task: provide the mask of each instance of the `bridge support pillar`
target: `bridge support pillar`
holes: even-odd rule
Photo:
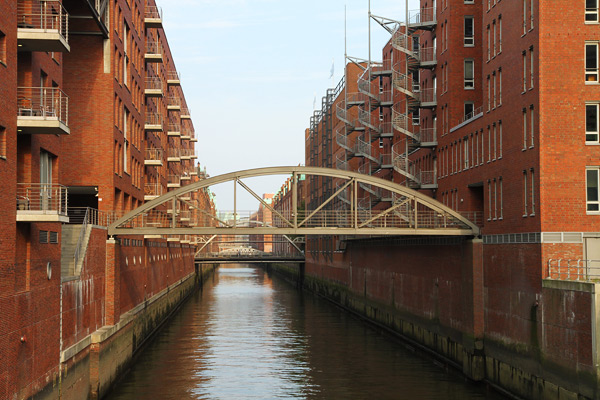
[[[119,322],[120,318],[120,246],[118,241],[114,239],[108,239],[106,246],[106,265],[105,288],[105,311],[106,325],[114,325]]]
[[[472,289],[469,295],[471,297],[472,307],[469,311],[472,325],[472,335],[464,335],[463,342],[463,373],[471,379],[475,381],[482,381],[485,377],[485,370],[483,341],[484,331],[484,285],[483,262],[483,241],[479,238],[464,242],[464,253],[463,280],[472,284]]]

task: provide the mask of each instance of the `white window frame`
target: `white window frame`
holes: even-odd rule
[[[529,123],[530,133],[530,148],[534,148],[535,128],[535,123],[534,112],[535,110],[533,105],[531,105],[530,108],[530,119]]]
[[[530,187],[531,207],[531,211],[530,216],[535,216],[535,173],[534,168],[531,168],[530,171],[531,176],[530,179]]]
[[[523,170],[523,186],[524,190],[523,194],[524,206],[524,210],[523,217],[527,217],[528,215],[528,187],[527,174],[527,170]]]
[[[474,47],[475,43],[475,35],[474,16],[464,16],[463,31],[463,37],[464,35],[463,41],[464,47]],[[471,21],[471,35],[467,37],[467,21]]]
[[[599,4],[600,0],[592,0],[590,1],[595,2],[595,6],[591,8],[587,8],[587,2],[591,0],[586,0],[585,16],[584,19],[586,24],[597,24],[599,21],[600,10],[599,9]]]
[[[522,149],[523,151],[527,149],[527,131],[528,133],[527,126],[528,122],[527,121],[527,112],[526,108],[524,108],[522,113],[523,115],[523,147]]]
[[[469,90],[474,90],[475,86],[474,75],[475,77],[474,65],[475,67],[474,59],[468,58],[467,57],[464,61],[463,65],[464,69],[464,89]],[[468,66],[469,63],[471,66],[471,76],[469,77],[467,76]]]
[[[585,136],[586,144],[600,144],[600,103],[585,103]],[[588,127],[588,114],[587,116],[588,107],[596,109],[596,115],[595,126],[596,124],[595,130],[588,130],[587,125]],[[595,139],[590,137],[595,135]]]
[[[585,84],[599,84],[599,42],[586,42],[585,45],[584,59],[585,65]],[[588,67],[587,62],[587,58],[588,46],[595,47],[596,57],[595,61],[596,65],[595,67]]]
[[[586,185],[586,210],[588,214],[600,214],[600,167],[596,166],[597,167],[586,167],[586,175],[585,179]],[[594,188],[590,186],[590,179],[595,179],[595,193],[596,200],[590,200],[590,190],[593,190]],[[591,176],[590,172],[595,172],[595,177]]]

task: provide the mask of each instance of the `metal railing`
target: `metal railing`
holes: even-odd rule
[[[178,175],[169,175],[167,180],[168,184],[175,184],[180,185],[180,176]]]
[[[145,89],[156,90],[162,90],[163,88],[163,84],[162,80],[158,77],[146,77],[145,82]]]
[[[147,42],[146,45],[146,54],[151,55],[161,55],[162,57],[162,47],[160,43],[161,42],[155,41],[157,42]]]
[[[162,117],[160,114],[156,113],[146,113],[145,122],[146,125],[158,125],[162,126],[163,122]]]
[[[69,36],[69,15],[60,1],[46,0],[19,0],[17,6],[17,25],[19,29],[41,30],[45,32],[57,31],[65,40],[68,44]]]
[[[177,158],[179,159],[181,157],[182,149],[174,148],[170,148],[168,151],[168,158]]]
[[[413,10],[409,11],[409,16],[408,21],[409,25],[415,25],[420,26],[426,24],[436,23],[436,9],[433,7],[426,8],[422,8],[418,10]]]
[[[68,190],[65,186],[58,184],[30,183],[17,183],[16,206],[18,211],[33,211],[56,212],[61,215],[67,215],[68,194]]]
[[[183,118],[183,116],[187,116],[187,117],[191,116],[191,111],[190,109],[186,107],[182,107],[180,111],[180,114]]]
[[[167,103],[168,107],[180,107],[181,105],[181,99],[177,96],[170,96]]]
[[[148,148],[145,151],[145,160],[156,161],[161,161],[162,159],[162,149]]]
[[[479,227],[483,227],[484,225],[483,211],[455,211],[457,212],[461,215],[469,220]]]
[[[160,7],[147,5],[145,7],[145,13],[144,17],[147,19],[161,19],[162,21],[162,10]]]
[[[176,123],[169,123],[168,126],[168,130],[167,128],[168,133],[181,133],[181,125]]]
[[[336,157],[336,167],[339,171],[340,170],[348,171],[348,163],[346,159],[344,154],[337,154]]]
[[[593,281],[600,280],[600,260],[567,259],[549,259],[547,263],[548,271],[548,279],[579,281]]]
[[[167,80],[175,81],[179,81],[180,79],[180,74],[178,71],[174,70],[169,70],[167,73]]]
[[[480,106],[472,111],[471,113],[466,114],[459,120],[458,125],[459,125],[473,119],[483,113],[483,106]]]
[[[145,196],[161,196],[163,193],[163,188],[161,184],[159,183],[146,183],[144,187],[144,192]]]
[[[19,87],[17,90],[17,96],[18,116],[34,119],[49,120],[57,120],[68,126],[69,98],[60,88],[42,87]]]

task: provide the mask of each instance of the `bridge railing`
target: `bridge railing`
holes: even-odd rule
[[[595,281],[600,280],[600,260],[570,259],[549,259],[547,264],[548,270],[548,279],[578,281]]]

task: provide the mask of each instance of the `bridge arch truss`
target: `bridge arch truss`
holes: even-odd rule
[[[108,235],[204,235],[381,235],[419,235],[478,236],[480,232],[478,227],[467,218],[437,201],[419,192],[383,179],[354,172],[326,168],[295,166],[291,167],[270,167],[239,171],[208,178],[167,193],[126,214],[108,227]],[[267,209],[272,211],[272,224],[238,224],[237,220],[226,221],[206,210],[201,210],[189,201],[190,194],[225,182],[234,182],[234,217],[236,213],[236,192],[239,187],[252,195]],[[254,192],[244,181],[245,179],[273,175],[291,176],[292,204],[288,209],[275,209]],[[305,209],[298,198],[298,187],[299,177],[327,177],[336,182],[332,193],[326,194],[324,201],[313,209]],[[203,223],[191,223],[189,216],[185,219],[179,211],[182,206],[204,216]],[[365,193],[365,188],[370,192],[375,192],[384,200],[375,205],[359,198],[359,193]]]

